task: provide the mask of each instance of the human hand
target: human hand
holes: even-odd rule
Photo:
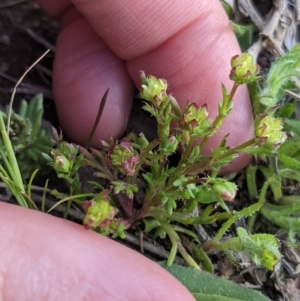
[[[218,0],[200,1],[165,0],[141,1],[95,1],[71,0],[77,9],[70,5],[69,0],[39,0],[40,4],[48,13],[61,19],[62,28],[57,44],[54,72],[54,94],[62,126],[71,138],[81,143],[85,142],[93,124],[100,100],[108,86],[110,91],[103,117],[92,142],[97,146],[100,138],[105,139],[108,135],[119,136],[124,131],[129,114],[134,85],[139,85],[139,70],[167,79],[173,94],[182,106],[189,100],[201,104],[207,103],[211,114],[217,114],[217,104],[221,99],[221,81],[230,89],[231,83],[228,78],[230,58],[240,51]],[[2,253],[0,260],[3,296],[8,300],[33,300],[92,300],[97,299],[116,300],[194,300],[181,285],[158,266],[132,251],[108,239],[84,230],[80,226],[32,211],[1,204],[0,212]],[[233,146],[251,138],[253,131],[251,108],[246,89],[242,87],[236,94],[233,111],[218,134],[210,142],[208,148],[213,148],[222,136],[230,132],[228,143]],[[248,159],[241,156],[230,168],[239,169]]]

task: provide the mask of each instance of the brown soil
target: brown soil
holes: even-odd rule
[[[47,50],[47,42],[53,46],[58,32],[58,24],[49,18],[42,12],[34,1],[14,0],[2,0],[0,4],[0,104],[4,106],[7,105],[10,99],[12,90],[16,82],[30,65]],[[51,89],[51,71],[54,53],[50,52],[45,59],[27,75],[17,91],[14,105],[16,109],[21,99],[31,100],[32,96],[42,91],[45,98],[45,117],[54,121],[55,119],[53,112],[54,108]],[[37,40],[42,37],[46,42]]]

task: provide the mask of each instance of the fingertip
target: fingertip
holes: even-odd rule
[[[56,55],[54,66],[54,80],[53,84],[55,100],[61,125],[64,130],[71,139],[81,144],[85,144],[93,126],[96,118],[101,100],[106,90],[109,88],[109,92],[102,116],[93,139],[92,144],[98,147],[99,143],[99,139],[106,139],[110,136],[117,137],[123,134],[129,117],[134,88],[126,69],[125,62],[116,57],[107,46],[93,31],[85,19],[80,18],[69,24],[61,31],[57,42]]]

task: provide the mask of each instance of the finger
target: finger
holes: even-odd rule
[[[94,29],[118,56],[126,60],[129,72],[135,83],[139,85],[138,71],[143,70],[150,74],[167,79],[171,90],[182,106],[189,100],[201,105],[206,103],[212,116],[216,116],[218,105],[222,98],[221,87],[222,82],[229,90],[233,84],[228,77],[230,70],[230,58],[240,52],[239,47],[231,29],[227,18],[219,1],[173,1],[171,6],[169,1],[159,1],[143,2],[123,1],[121,6],[117,1],[108,6],[105,1],[90,1],[74,0],[77,9],[85,15]],[[234,103],[234,109],[219,132],[213,137],[207,147],[206,152],[208,152],[218,144],[221,138],[229,133],[228,142],[229,146],[235,146],[252,138],[253,134],[253,121],[250,103],[246,87],[242,87],[237,92]],[[241,157],[228,168],[234,169],[248,162],[248,157]]]
[[[86,18],[93,28],[119,57],[127,61],[128,71],[135,83],[139,85],[138,73],[141,68],[149,74],[166,78],[170,84],[171,90],[182,106],[189,100],[201,104],[207,103],[212,116],[217,115],[217,105],[221,98],[221,85],[222,81],[229,90],[231,85],[228,78],[230,58],[240,51],[219,1],[183,1],[177,0],[172,2],[166,1],[137,2],[131,1],[114,2],[107,6],[107,1],[90,1],[74,0],[73,3]],[[246,89],[242,88],[237,92],[235,106],[231,115],[217,135],[210,142],[206,151],[210,151],[222,137],[230,132],[228,140],[229,145],[234,146],[251,138],[253,134],[253,125],[250,104]],[[72,110],[77,115],[77,107],[83,109],[84,105],[68,108],[74,99],[72,92],[68,98],[58,99],[58,103],[65,101],[65,105],[61,105],[61,114],[68,126],[72,121],[68,110]],[[86,125],[92,118],[87,113],[85,122],[81,125],[77,124],[73,125],[73,135],[87,133]],[[62,84],[56,86],[57,94],[63,96],[66,87]],[[247,159],[241,158],[234,163],[232,168],[240,167]],[[100,90],[99,85],[89,78],[90,86],[96,86]],[[95,98],[97,88],[91,92],[89,99]],[[71,41],[77,31],[70,29]],[[65,77],[68,69],[64,70],[59,76]],[[96,111],[96,108],[92,109],[94,102],[92,101],[89,111]],[[109,129],[104,122],[102,128]],[[102,134],[100,127],[96,135]],[[79,105],[85,100],[78,100]],[[123,117],[121,124],[127,119]],[[120,103],[127,101],[123,98]],[[63,40],[67,41],[67,34]],[[116,129],[116,133],[121,131]]]
[[[137,300],[151,301],[170,300],[194,300],[187,290],[174,278],[159,266],[137,253],[111,240],[73,223],[31,210],[7,204],[0,203],[0,237],[1,241],[0,256],[0,280],[1,299],[13,301],[50,300],[112,300],[116,301]]]
[[[109,92],[102,116],[92,142],[94,146],[99,146],[99,139],[108,139],[109,136],[117,137],[123,134],[125,130],[129,116],[134,91],[134,87],[126,68],[125,62],[117,57],[97,35],[91,28],[86,19],[79,17],[61,30],[57,43],[56,52],[56,56],[54,64],[54,77],[53,81],[54,95],[60,121],[62,127],[69,137],[83,145],[87,142],[86,140],[90,133],[95,121],[100,103],[105,92],[109,87]]]
[[[50,15],[60,19],[61,29],[57,42],[53,74],[53,83],[54,97],[61,126],[68,137],[80,144],[85,145],[93,127],[96,119],[101,100],[106,90],[109,89],[107,100],[97,129],[91,142],[92,146],[98,147],[101,139],[107,140],[109,136],[118,137],[122,135],[126,128],[131,108],[134,90],[134,86],[128,74],[125,62],[119,58],[111,51],[103,40],[96,34],[87,21],[74,7],[68,0],[58,1],[37,0],[41,7]]]

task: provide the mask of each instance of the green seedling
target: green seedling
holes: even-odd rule
[[[285,179],[300,181],[299,165],[299,122],[293,118],[293,106],[284,105],[280,109],[277,105],[287,88],[291,91],[297,91],[292,79],[300,73],[286,69],[293,68],[298,70],[298,62],[291,63],[299,53],[300,49],[298,44],[287,56],[279,60],[271,67],[269,75],[263,80],[259,75],[259,68],[254,64],[251,56],[246,53],[232,58],[230,75],[233,85],[229,92],[222,86],[223,97],[218,108],[218,114],[215,118],[211,117],[206,105],[200,107],[193,103],[188,103],[181,109],[176,100],[167,90],[168,86],[166,81],[141,73],[141,86],[140,97],[144,102],[143,109],[152,115],[157,123],[157,139],[150,141],[143,135],[130,134],[119,140],[101,141],[101,150],[87,149],[62,140],[62,135],[54,131],[55,147],[49,152],[39,147],[42,141],[49,146],[49,138],[36,129],[41,120],[41,114],[35,119],[37,112],[41,113],[41,99],[39,95],[33,100],[34,108],[23,103],[19,115],[12,115],[9,129],[10,139],[1,114],[0,125],[4,144],[7,149],[0,154],[6,167],[0,170],[2,178],[23,206],[34,206],[30,201],[30,193],[25,194],[20,172],[10,167],[17,165],[15,155],[27,145],[31,145],[56,172],[59,178],[64,180],[69,190],[66,194],[53,191],[59,200],[57,204],[67,202],[65,217],[67,216],[72,201],[85,212],[84,226],[106,235],[125,237],[127,228],[144,224],[144,232],[153,233],[154,237],[167,238],[171,241],[170,255],[166,262],[167,266],[171,266],[178,252],[189,266],[195,269],[203,268],[213,272],[213,266],[208,254],[212,252],[221,251],[228,255],[232,261],[238,264],[235,253],[242,252],[251,259],[253,263],[273,271],[281,259],[278,240],[271,233],[252,233],[257,214],[260,214],[277,226],[287,231],[292,242],[299,229],[298,217],[300,213],[299,197],[284,195],[282,189]],[[231,148],[226,144],[227,136],[223,137],[218,146],[210,155],[203,156],[202,151],[211,137],[218,131],[231,111],[234,104],[235,93],[240,85],[252,85],[255,119],[255,130],[250,140]],[[218,176],[220,170],[241,153],[251,154],[265,163],[249,166],[246,172],[249,195],[252,204],[238,211],[232,209],[231,202],[235,199],[238,189],[236,184],[223,177]],[[100,182],[92,182],[94,187],[93,192],[84,193],[78,172],[85,165],[92,167]],[[220,228],[216,235],[203,244],[193,230],[194,225],[208,225],[219,222]],[[230,237],[227,234],[239,219],[248,219],[248,229],[237,227],[236,236]],[[266,180],[259,188],[256,178],[258,170]],[[101,103],[97,119],[99,119],[105,105]],[[14,140],[16,127],[20,129],[16,135],[23,139]],[[171,158],[176,152],[180,160],[175,161]],[[108,95],[108,90],[103,97],[104,103]]]
[[[291,131],[296,127],[292,118],[288,125],[291,129],[286,132],[285,121],[279,114],[274,102],[266,104],[267,90],[277,97],[282,94],[282,87],[292,87],[294,72],[289,72],[278,82],[274,83],[272,76],[277,76],[280,68],[284,75],[287,62],[284,58],[275,64],[269,77],[262,79],[259,75],[259,70],[248,53],[232,58],[230,77],[234,84],[229,92],[222,86],[223,98],[219,105],[219,114],[213,119],[210,115],[206,105],[199,107],[194,103],[188,103],[181,109],[175,98],[167,92],[167,81],[141,73],[141,87],[140,96],[144,101],[143,109],[151,114],[157,121],[157,139],[149,142],[143,134],[138,135],[132,134],[119,140],[101,141],[101,150],[89,150],[64,142],[56,132],[57,148],[51,151],[48,158],[58,175],[68,183],[69,195],[56,193],[62,201],[67,200],[69,209],[72,200],[77,199],[76,203],[85,211],[84,225],[106,235],[125,236],[125,230],[142,220],[145,226],[144,230],[162,238],[169,237],[171,244],[170,255],[166,263],[170,266],[178,252],[192,268],[200,269],[199,263],[211,271],[212,265],[206,253],[223,251],[235,262],[235,252],[244,252],[254,264],[261,265],[270,270],[274,269],[280,259],[278,241],[270,234],[252,234],[252,230],[257,214],[261,214],[290,233],[290,237],[297,233],[296,226],[292,223],[299,212],[295,205],[293,212],[287,211],[277,220],[276,213],[283,209],[283,204],[272,205],[266,198],[269,187],[273,193],[275,202],[285,199],[281,190],[283,178],[300,178],[294,164],[298,155],[297,134],[290,138]],[[208,141],[220,128],[233,107],[235,93],[239,86],[246,84],[257,87],[254,102],[261,101],[255,107],[262,109],[255,113],[255,129],[252,139],[231,149],[226,144],[227,135],[220,142],[218,147],[208,156],[203,156],[202,151]],[[239,211],[230,210],[228,204],[234,200],[238,189],[236,184],[217,175],[221,169],[241,153],[251,154],[269,163],[262,166],[250,166],[246,172],[250,198],[254,204]],[[82,200],[82,189],[77,172],[84,164],[94,168],[96,177],[102,178],[101,183],[93,183],[96,191],[91,199]],[[191,229],[194,225],[207,225],[218,222],[222,224],[217,234],[203,245]],[[238,228],[236,237],[227,238],[226,234],[238,220],[243,218],[248,218],[248,229]],[[256,176],[258,170],[267,178],[260,191],[257,186]],[[181,234],[189,240],[194,254],[189,253],[181,240]],[[172,163],[172,154],[180,152],[180,161]],[[300,50],[296,47],[288,56],[293,58]],[[282,226],[287,220],[291,226]],[[193,214],[197,208],[199,215]],[[108,97],[106,92],[103,101]]]
[[[0,155],[2,163],[0,163],[0,178],[5,184],[16,199],[19,205],[28,208],[35,208],[35,204],[26,193],[25,187],[23,181],[21,174],[15,154],[12,144],[9,138],[8,133],[5,127],[4,121],[2,116],[0,113],[0,128],[3,147],[0,148]]]
[[[49,165],[51,165],[56,172],[57,176],[65,181],[69,190],[68,194],[64,193],[59,193],[56,189],[51,192],[59,199],[67,201],[67,204],[64,216],[66,218],[71,205],[72,200],[78,198],[81,191],[81,184],[79,175],[78,171],[83,165],[83,155],[79,153],[79,146],[74,144],[62,141],[62,135],[59,135],[53,127],[53,135],[56,141],[57,147],[51,150],[50,154],[44,153],[42,155]]]
[[[194,103],[188,103],[182,110],[173,96],[167,93],[167,81],[141,73],[141,97],[144,101],[143,109],[150,113],[157,121],[157,139],[149,142],[143,134],[138,136],[133,134],[120,140],[101,141],[102,147],[101,151],[91,150],[92,154],[83,149],[86,163],[97,170],[96,174],[104,179],[110,188],[93,199],[85,209],[86,213],[85,225],[107,234],[121,233],[140,220],[144,220],[147,232],[154,231],[156,236],[169,237],[172,245],[167,265],[171,265],[178,251],[190,266],[199,269],[199,265],[194,257],[188,253],[181,241],[180,233],[184,233],[196,242],[195,253],[201,256],[196,258],[207,266],[211,266],[208,257],[204,256],[198,239],[188,227],[198,224],[204,225],[227,220],[215,238],[204,246],[209,251],[244,251],[251,255],[253,262],[273,268],[279,259],[277,255],[268,261],[263,251],[266,245],[265,240],[275,241],[273,237],[252,236],[239,231],[238,237],[225,244],[226,248],[219,247],[226,232],[238,219],[251,216],[261,208],[262,204],[258,203],[237,213],[229,210],[227,204],[234,200],[238,189],[235,183],[217,176],[220,170],[242,152],[260,154],[265,154],[265,150],[274,155],[278,149],[286,140],[287,136],[283,129],[283,121],[279,118],[261,115],[257,116],[254,138],[234,148],[228,147],[224,138],[210,156],[203,156],[202,151],[209,139],[219,130],[232,108],[235,93],[239,86],[259,81],[259,69],[253,62],[251,56],[245,53],[232,59],[230,77],[233,81],[233,86],[229,94],[223,86],[223,99],[219,106],[219,113],[215,119],[210,118],[206,105],[199,107]],[[181,156],[178,163],[172,163],[170,157],[180,149]],[[133,206],[137,195],[143,199],[136,200],[142,204],[140,208]],[[192,215],[193,211],[200,206],[201,214],[197,216]],[[141,193],[141,187],[146,187],[145,191]],[[144,182],[142,186],[136,183]]]
[[[299,66],[300,68],[300,44],[297,44],[290,52],[273,63],[266,78],[262,84],[256,84],[256,91],[254,94],[254,107],[258,116],[257,123],[262,123],[258,130],[258,135],[262,140],[266,132],[275,143],[276,155],[274,155],[274,146],[265,148],[264,151],[253,148],[249,151],[254,154],[264,158],[264,164],[256,166],[249,166],[246,171],[249,194],[252,200],[258,199],[259,203],[263,204],[260,213],[274,224],[287,231],[291,240],[293,240],[294,235],[299,233],[299,228],[298,217],[300,213],[298,204],[299,196],[297,195],[290,196],[284,194],[283,189],[285,181],[294,181],[295,184],[300,181],[300,139],[300,122],[292,116],[295,108],[293,102],[284,104],[279,108],[279,103],[288,89],[295,92],[299,92],[295,81],[300,75]],[[260,191],[257,186],[256,176],[258,171],[264,176],[265,181]],[[256,216],[249,218],[248,229],[251,233],[254,224]],[[272,193],[272,200],[268,195],[269,189]],[[282,133],[283,128],[287,133]],[[270,128],[269,124],[269,120],[272,124]],[[285,206],[289,207],[288,211]],[[288,206],[286,203],[288,199]]]
[[[24,158],[29,159],[29,157],[20,152],[20,157],[17,158],[16,153],[20,150],[26,152],[24,149],[26,143],[34,143],[45,135],[39,127],[41,120],[42,112],[41,110],[42,100],[40,96],[36,96],[34,105],[30,106],[31,114],[33,111],[38,115],[29,114],[26,109],[28,104],[24,101],[19,115],[13,113],[12,108],[13,102],[17,87],[26,75],[49,51],[48,50],[28,68],[17,82],[13,90],[7,114],[7,115],[0,111],[0,129],[1,133],[0,146],[0,178],[8,188],[20,206],[28,208],[37,208],[34,202],[31,198],[31,185],[37,170],[33,170],[30,166],[30,162],[27,162],[29,166],[23,162]],[[27,186],[27,194],[25,189],[24,180],[28,176],[30,176],[29,182]],[[11,129],[17,137],[13,138],[10,137]],[[49,139],[44,139],[46,145],[50,146],[50,142]],[[39,161],[39,158],[34,157],[33,161]],[[20,165],[25,169],[23,174],[21,170]],[[5,118],[7,126],[5,128],[4,120]],[[39,105],[35,108],[35,104]],[[41,157],[38,151],[37,154]],[[32,173],[28,172],[29,169]]]
[[[22,177],[25,180],[29,179],[32,174],[36,169],[41,170],[44,174],[50,171],[47,168],[47,162],[41,154],[44,153],[49,153],[53,147],[52,136],[50,131],[42,127],[43,105],[43,99],[41,94],[37,94],[29,103],[24,100],[21,103],[20,108],[18,113],[11,111],[10,123],[8,132],[12,147],[17,159]],[[8,113],[2,113],[3,120],[7,123],[7,117]]]

